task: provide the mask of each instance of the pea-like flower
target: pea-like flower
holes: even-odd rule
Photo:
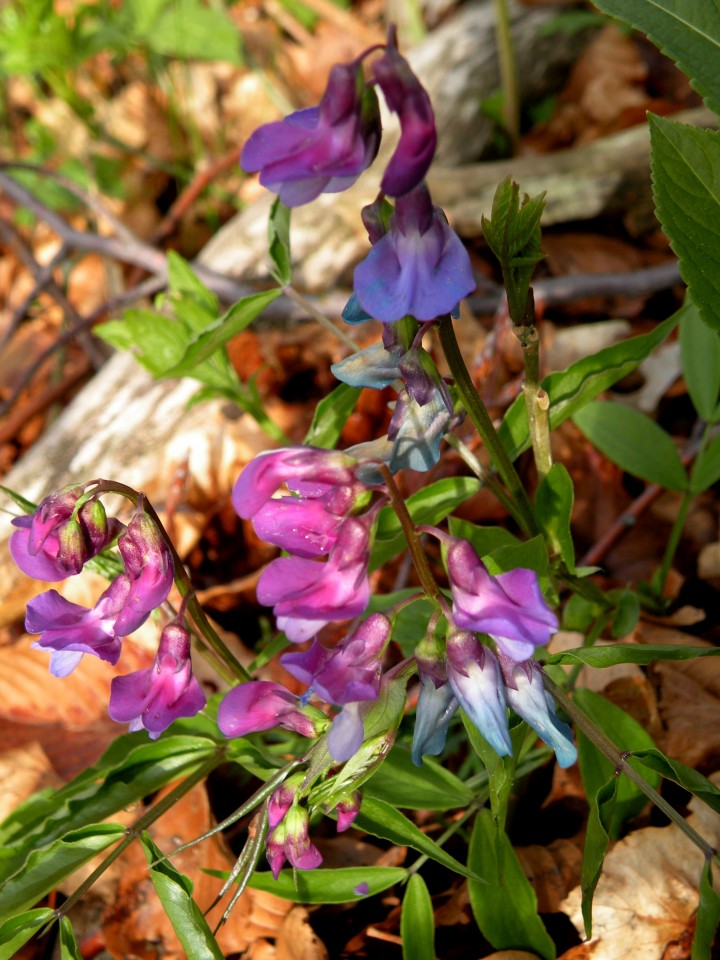
[[[379,147],[381,131],[378,103],[374,89],[365,85],[361,66],[357,62],[334,66],[330,73],[327,87],[319,105],[293,113],[281,121],[263,125],[253,133],[244,146],[241,157],[241,166],[248,172],[260,172],[260,183],[278,195],[285,206],[294,207],[308,203],[321,194],[338,192],[350,187],[375,158]]]
[[[167,625],[162,633],[155,661],[151,667],[112,679],[109,706],[110,717],[117,722],[129,722],[132,731],[145,728],[149,733],[154,740],[178,718],[195,716],[205,705],[206,699],[198,681],[193,675],[190,654],[190,634],[179,618]]]
[[[427,187],[423,182],[410,192],[398,197],[388,230],[372,247],[366,259],[356,267],[354,274],[354,291],[363,310],[379,321],[390,324],[409,314],[421,321],[429,321],[454,311],[460,300],[474,290],[476,285],[468,255],[461,241],[450,227],[441,209],[433,206]]]
[[[170,549],[153,521],[142,509],[142,501],[138,507],[125,532],[119,539],[118,547],[131,583],[130,591],[116,623],[116,632],[121,636],[126,636],[140,627],[152,612],[166,600],[174,580],[174,564]]]
[[[544,600],[536,574],[533,570],[520,568],[493,576],[488,571],[471,545],[465,541],[443,535],[444,542],[448,544],[446,562],[452,593],[454,621],[459,628],[491,634],[499,649],[515,662],[526,660],[532,656],[537,646],[545,645],[558,627],[557,618]]]
[[[266,846],[266,853],[274,878],[278,878],[281,869],[286,860],[297,869],[309,870],[318,867],[322,862],[322,856],[309,837],[309,817],[306,809],[297,804],[293,804],[278,825],[268,835]]]
[[[319,733],[316,723],[302,707],[298,698],[280,684],[270,681],[250,681],[233,688],[225,696],[220,705],[218,713],[218,726],[227,737],[239,737],[247,734],[271,729],[278,725],[309,738],[314,737]]]
[[[511,755],[512,751],[507,714],[507,705],[502,674],[497,660],[493,653],[470,632],[461,632],[450,637],[447,642],[448,674],[449,683],[455,696],[474,724],[492,747],[501,756]]]

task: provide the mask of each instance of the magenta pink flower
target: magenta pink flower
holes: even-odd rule
[[[336,805],[335,810],[337,814],[337,832],[343,832],[351,826],[360,812],[362,797],[359,791],[354,791],[348,794]]]
[[[369,553],[369,535],[370,515],[366,514],[362,517],[345,519],[326,562],[294,557],[276,559],[264,570],[258,582],[257,595],[260,604],[273,607],[278,626],[292,642],[302,642],[315,636],[328,622],[353,618],[363,613],[369,601],[369,584],[367,572]]]
[[[140,501],[138,507],[125,532],[118,541],[118,547],[124,562],[126,572],[131,579],[131,589],[116,624],[116,632],[121,636],[126,636],[140,627],[152,611],[166,600],[174,581],[174,565],[171,551],[152,519],[143,510]]]
[[[109,707],[110,718],[118,722],[130,722],[130,730],[146,729],[154,740],[177,718],[194,716],[205,706],[206,698],[197,680],[193,675],[190,656],[190,634],[182,623],[176,620],[166,626],[162,633],[156,657],[152,667],[112,679]]]
[[[318,867],[322,862],[322,856],[309,838],[309,819],[307,810],[294,803],[287,812],[282,820],[268,836],[266,847],[267,857],[274,879],[278,878],[281,869],[286,860],[297,869],[309,870]]]
[[[547,605],[540,589],[536,573],[532,570],[519,568],[494,576],[489,573],[473,548],[468,542],[450,537],[442,537],[448,545],[447,552],[447,568],[452,592],[454,621],[459,628],[490,634],[503,652],[514,661],[523,661],[532,656],[537,646],[545,645],[558,627],[557,618]]]
[[[241,166],[248,172],[260,172],[260,183],[277,194],[285,205],[293,207],[308,203],[322,193],[339,192],[351,186],[376,157],[380,141],[380,121],[376,93],[366,86],[360,65],[355,63],[333,66],[326,90],[318,107],[297,111],[281,121],[264,125],[255,131],[246,143],[241,156]]]
[[[317,729],[314,722],[301,708],[299,698],[278,683],[267,681],[250,681],[232,688],[225,696],[220,705],[218,715],[218,726],[226,737],[239,737],[247,734],[271,729],[277,725],[294,731],[308,738],[317,736]]]
[[[54,590],[50,590],[30,600],[27,607],[25,626],[28,633],[41,633],[40,638],[32,644],[33,648],[51,650],[50,671],[55,677],[63,677],[72,672],[86,653],[91,654],[112,664],[117,663],[121,650],[121,640],[116,628],[116,621],[129,595],[131,587],[130,579],[124,574],[115,579],[91,609],[67,600]]]

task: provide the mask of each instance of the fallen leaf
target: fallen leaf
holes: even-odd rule
[[[29,743],[0,753],[0,781],[2,788],[0,795],[0,821],[5,819],[9,814],[35,791],[44,787],[59,785],[59,779],[53,770],[52,764],[40,744],[36,740]]]
[[[277,960],[328,960],[329,956],[327,949],[310,925],[308,910],[301,906],[294,906],[284,919],[276,940],[276,952]]]

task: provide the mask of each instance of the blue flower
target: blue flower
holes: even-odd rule
[[[449,683],[457,699],[474,724],[493,749],[501,756],[512,755],[512,746],[509,731],[505,690],[502,674],[497,660],[491,651],[482,645],[473,633],[463,632],[451,636],[447,641],[448,673]]]

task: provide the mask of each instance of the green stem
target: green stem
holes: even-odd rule
[[[286,285],[281,288],[285,296],[304,310],[324,328],[338,338],[354,352],[359,352],[361,348],[359,346],[345,331],[335,325],[335,323],[293,287],[290,285]]]
[[[694,496],[689,489],[684,492],[678,512],[673,524],[667,543],[661,566],[653,578],[653,584],[657,593],[658,597],[662,597],[673,560],[678,547],[689,508]]]
[[[523,387],[528,418],[529,429],[537,471],[541,481],[552,468],[549,421],[549,396],[540,386],[539,363],[539,336],[537,328],[532,325],[513,325],[513,331],[522,348],[525,368]]]
[[[438,604],[443,600],[441,591],[431,571],[428,561],[417,534],[414,523],[408,511],[404,500],[389,469],[384,463],[379,463],[378,469],[386,485],[391,502],[406,538],[411,556],[423,589],[429,598]]]
[[[495,27],[499,61],[501,85],[503,93],[503,112],[506,130],[511,142],[512,151],[515,155],[519,138],[520,120],[520,100],[516,58],[514,51],[507,0],[495,0],[496,23]]]
[[[518,526],[522,526],[521,520],[515,504],[497,478],[484,469],[481,463],[469,447],[453,433],[447,433],[444,439],[454,449],[469,468],[481,482],[496,498],[513,518]]]
[[[441,319],[438,325],[440,339],[451,373],[469,416],[473,422],[516,506],[518,520],[526,536],[535,536],[539,531],[528,495],[501,441],[485,406],[476,390],[466,366],[456,338],[452,321],[449,316]]]
[[[627,762],[629,754],[621,752],[613,742],[606,736],[547,674],[543,671],[544,684],[546,689],[588,739],[611,761],[617,774],[623,773],[647,796],[650,801],[681,829],[694,845],[700,849],[707,861],[716,856],[717,852],[701,835],[697,833],[677,811]]]
[[[143,508],[152,519],[170,551],[173,559],[175,575],[175,584],[182,598],[187,598],[187,608],[199,632],[219,659],[230,671],[224,675],[226,679],[244,682],[251,680],[250,675],[227,647],[210,623],[199,602],[192,586],[192,582],[174,545],[164,528],[158,515],[147,498],[143,498]],[[118,481],[108,481],[100,479],[96,482],[95,493],[115,492],[123,496],[136,506],[140,495],[136,490]]]
[[[206,778],[223,760],[223,750],[218,753],[156,803],[131,826],[126,831],[125,837],[121,842],[68,898],[55,912],[54,918],[58,919],[69,912],[71,908],[92,886],[108,868],[143,831],[166,812],[195,786]]]

